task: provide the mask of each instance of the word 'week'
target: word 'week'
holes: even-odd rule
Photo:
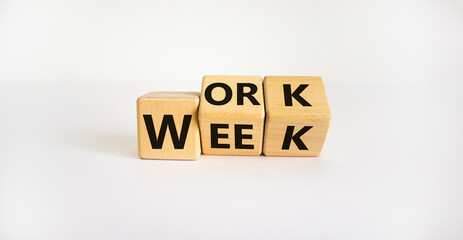
[[[259,76],[216,76],[208,75],[203,78],[202,93],[186,92],[151,92],[139,98],[137,102],[139,156],[145,159],[197,159],[201,153],[213,155],[244,155],[255,156],[263,154],[267,156],[319,156],[324,144],[331,118],[331,114],[322,79],[318,77],[272,76],[265,77],[263,82]]]

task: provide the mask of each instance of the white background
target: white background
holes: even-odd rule
[[[0,0],[0,239],[354,239],[463,239],[463,126],[463,83],[463,1],[457,1],[106,1],[102,0],[50,1]],[[333,114],[333,121],[322,156],[317,158],[203,156],[196,161],[144,161],[137,158],[135,101],[137,97],[150,91],[199,91],[204,74],[298,75],[321,75],[324,79]]]

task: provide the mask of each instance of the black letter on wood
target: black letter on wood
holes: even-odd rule
[[[252,139],[252,135],[248,134],[244,134],[242,133],[242,129],[253,129],[253,125],[248,125],[236,124],[235,127],[235,148],[238,149],[254,149],[254,145],[250,144],[243,144],[242,141],[244,139]]]
[[[222,148],[229,149],[231,145],[227,144],[219,144],[218,141],[219,138],[228,138],[228,134],[219,134],[218,131],[219,128],[227,128],[230,126],[227,124],[211,124],[211,148]]]
[[[300,138],[303,134],[310,130],[313,126],[305,126],[295,134],[293,135],[294,130],[295,126],[287,126],[287,128],[282,147],[282,150],[288,150],[290,146],[291,141],[292,139],[297,146],[299,150],[308,150],[308,149],[305,144],[304,144]]]
[[[215,105],[224,105],[230,101],[232,97],[232,92],[231,88],[227,85],[223,83],[212,83],[214,84],[210,84],[205,90],[204,95],[207,101],[212,104]],[[212,90],[217,87],[220,87],[224,89],[225,93],[225,96],[223,100],[219,101],[214,100],[212,97]]]
[[[237,83],[237,105],[243,105],[244,103],[244,97],[246,97],[250,100],[253,105],[260,105],[256,98],[252,95],[256,93],[258,89],[256,85],[251,83]],[[250,89],[250,91],[246,93],[244,93],[244,87],[249,87]]]
[[[292,102],[292,98],[296,99],[302,106],[313,106],[300,96],[300,95],[303,90],[309,86],[309,84],[303,84],[299,85],[297,89],[292,93],[291,92],[291,85],[289,84],[283,84],[284,93],[285,105],[286,106],[293,106]]]
[[[187,135],[191,120],[192,115],[184,115],[183,122],[181,130],[180,137],[178,135],[173,117],[173,115],[164,115],[161,125],[158,139],[156,136],[153,120],[151,115],[143,115],[145,123],[148,133],[152,148],[153,149],[161,149],[163,145],[164,139],[166,134],[167,126],[169,129],[174,147],[176,149],[183,149],[185,144]]]

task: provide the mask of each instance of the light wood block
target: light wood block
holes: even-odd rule
[[[329,127],[331,119],[331,114],[324,86],[321,77],[267,76],[264,79],[264,84],[266,115],[266,121],[264,139],[263,153],[267,156],[319,156],[322,150]]]
[[[151,92],[138,98],[137,103],[138,142],[139,156],[144,159],[179,159],[190,160],[199,158],[201,151],[200,136],[197,115],[199,104],[199,93],[185,92]]]
[[[201,103],[199,109],[199,121],[201,134],[202,150],[204,154],[219,155],[260,155],[262,151],[263,132],[265,112],[264,105],[262,81],[261,76],[204,76],[201,95]]]

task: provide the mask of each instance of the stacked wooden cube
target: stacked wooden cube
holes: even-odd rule
[[[322,150],[331,120],[331,113],[323,83],[321,77],[277,76],[266,76],[262,82],[261,76],[224,76],[208,75],[203,77],[202,93],[188,92],[151,92],[137,99],[138,135],[139,156],[144,159],[197,159],[201,153],[211,155],[244,155],[255,156],[263,154],[267,156],[319,156]]]

